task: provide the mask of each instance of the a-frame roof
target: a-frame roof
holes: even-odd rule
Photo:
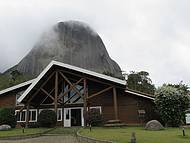
[[[27,89],[18,100],[18,102],[22,102],[22,101],[30,92],[35,86],[42,78],[53,66],[57,66],[66,68],[72,70],[82,73],[102,79],[113,82],[114,83],[119,84],[123,86],[127,85],[126,84],[126,82],[127,81],[116,78],[112,77],[102,74],[92,71],[81,68],[71,65],[63,63],[56,61],[52,61],[40,74],[34,81]]]

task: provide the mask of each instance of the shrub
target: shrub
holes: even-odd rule
[[[0,125],[5,124],[12,126],[11,127],[11,128],[15,128],[16,124],[16,120],[15,111],[13,108],[0,108]]]
[[[38,128],[39,127],[38,123],[34,122],[29,122],[28,125],[29,128]]]
[[[183,122],[184,124],[185,116],[185,111],[188,109],[190,101],[188,96],[182,94],[178,89],[167,85],[164,85],[158,89],[156,93],[155,103],[158,111],[162,119],[166,125],[173,126],[173,127],[180,126]]]
[[[88,112],[87,116],[88,114],[87,119],[87,123],[92,125],[93,126],[99,126],[103,125],[103,117],[99,110],[100,109],[93,108],[92,110],[91,108],[89,112],[88,110]]]
[[[55,112],[51,110],[45,110],[41,111],[38,117],[38,121],[37,121],[39,126],[42,127],[55,127],[57,121],[57,117]]]

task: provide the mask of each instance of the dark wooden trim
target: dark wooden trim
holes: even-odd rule
[[[70,97],[67,101],[64,102],[63,101],[64,105],[68,102],[75,96],[76,96],[76,92],[74,95]],[[80,91],[84,88],[82,88],[78,91]]]
[[[83,96],[84,106],[83,110],[84,114],[83,112],[84,116],[84,125],[86,128],[87,124],[87,82],[85,78],[84,80],[84,87],[83,85],[84,89],[83,88],[84,91],[84,95],[83,93],[84,98]]]
[[[113,86],[113,84],[94,79],[86,76],[85,77],[87,80],[89,80],[100,83],[105,85]],[[84,77],[84,75],[78,75],[79,74],[72,73],[67,71],[60,70],[60,72],[64,72],[64,73],[70,74],[70,75],[73,75],[81,78]],[[115,85],[115,87],[117,87],[117,88],[122,88],[120,86]],[[106,79],[102,79],[100,78],[101,80],[106,80]],[[126,87],[123,88],[124,90]],[[112,81],[109,81],[109,82],[112,82]],[[116,83],[116,84],[119,84],[119,83]],[[98,78],[99,78],[99,77]],[[124,86],[124,85],[123,85]]]
[[[26,115],[26,126],[24,127],[28,128],[29,122],[30,118],[29,120],[29,112],[30,106],[31,105],[27,104]]]
[[[77,93],[78,95],[82,97],[82,95],[81,94],[75,86],[75,85],[72,84],[69,80],[63,73],[59,72],[62,77],[68,82],[70,86],[73,86],[73,88]]]
[[[54,105],[56,116],[57,114],[58,100],[58,73],[56,70],[55,77],[55,92]]]
[[[80,83],[83,79],[82,77],[80,80],[79,80],[75,83],[71,85],[69,89],[65,92],[64,91],[63,95],[61,95],[58,97],[58,101],[61,97],[63,97],[75,87],[73,86],[75,86]],[[80,94],[80,96],[81,96],[81,95]]]
[[[87,97],[88,100],[101,94],[113,88],[113,86],[111,86],[98,92],[91,95],[92,96]]]
[[[42,87],[43,89],[43,87],[51,78],[54,74],[56,72],[53,72],[47,79],[41,86],[33,95],[28,101],[27,103],[29,103],[37,94],[41,89]]]
[[[43,91],[47,96],[48,97],[49,97],[54,101],[55,100],[53,96],[52,98],[52,95],[42,88],[40,88],[42,92]]]

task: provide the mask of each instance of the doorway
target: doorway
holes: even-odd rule
[[[81,109],[71,109],[71,126],[81,126]]]

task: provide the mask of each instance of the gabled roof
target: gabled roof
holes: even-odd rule
[[[5,89],[0,91],[0,95],[4,94],[13,90],[15,90],[22,87],[32,84],[32,83],[34,80],[35,79],[31,80],[30,80],[19,84]]]
[[[155,97],[152,96],[148,94],[139,92],[138,91],[134,91],[129,89],[126,89],[125,92],[128,93],[138,96],[149,99],[154,100],[155,100]]]
[[[49,64],[40,74],[34,81],[27,89],[18,100],[18,102],[22,102],[22,101],[35,86],[40,80],[54,65],[57,66],[63,67],[71,70],[77,71],[81,73],[82,73],[96,77],[109,81],[122,85],[126,85],[126,81],[124,80],[123,80],[116,78],[112,77],[102,74],[92,71],[81,68],[71,65],[56,61],[51,61]]]

